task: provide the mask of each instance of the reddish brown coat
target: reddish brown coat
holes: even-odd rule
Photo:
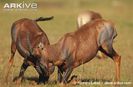
[[[7,77],[5,78],[7,78],[11,67],[13,63],[14,56],[16,51],[16,49],[19,53],[24,59],[24,61],[21,67],[21,68],[18,78],[14,79],[17,80],[18,80],[22,78],[26,69],[29,67],[27,66],[33,65],[35,69],[36,69],[39,74],[39,80],[40,82],[45,80],[44,75],[45,77],[47,76],[46,80],[47,80],[49,76],[45,75],[47,74],[45,71],[45,67],[41,65],[39,59],[40,61],[40,55],[39,57],[40,53],[36,50],[38,49],[38,44],[41,42],[44,46],[49,45],[50,45],[49,41],[46,34],[45,33],[42,29],[38,26],[37,21],[43,21],[50,20],[54,17],[44,18],[41,17],[35,20],[33,20],[25,18],[19,20],[13,23],[11,30],[12,43],[11,44],[11,56],[9,62],[9,69],[7,73]],[[50,63],[49,65],[50,69],[48,70],[51,74],[54,70],[54,65],[53,67]]]
[[[115,38],[117,34],[113,24],[109,21],[107,21],[102,19],[98,19],[94,21],[93,21],[90,23],[88,23],[81,27],[77,30],[74,32],[65,34],[56,44],[47,46],[42,49],[44,50],[41,50],[43,61],[44,59],[44,63],[43,63],[47,68],[47,64],[50,62],[57,66],[58,66],[59,70],[58,73],[60,73],[59,76],[59,82],[61,82],[66,83],[69,76],[74,68],[89,61],[95,57],[99,49],[101,51],[110,57],[115,61],[116,65],[116,80],[119,80],[120,70],[120,57],[114,50],[112,44],[113,39]]]

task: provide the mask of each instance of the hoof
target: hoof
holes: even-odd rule
[[[43,81],[39,81],[37,82],[38,86],[40,84],[45,84],[45,82]]]
[[[22,80],[22,78],[17,77],[13,79],[13,83],[14,82],[17,84],[21,84]]]
[[[33,86],[37,85],[37,82],[36,81],[32,81],[29,83],[33,85]]]
[[[70,83],[70,84],[75,85],[79,85],[80,81],[78,80],[72,80]]]
[[[74,85],[79,85],[80,81],[77,77],[78,76],[74,75],[70,78],[72,79],[68,82],[71,84]]]
[[[59,87],[66,87],[66,83],[65,85],[62,81],[60,84],[59,82]]]
[[[39,80],[37,84],[44,84],[48,82],[49,76],[43,77],[45,76],[39,76]]]

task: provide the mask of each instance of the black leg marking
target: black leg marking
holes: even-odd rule
[[[38,84],[45,83],[48,81],[49,77],[50,76],[47,76],[42,68],[41,68],[40,64],[39,64],[35,66],[35,68],[39,75],[39,79]]]
[[[59,66],[58,68],[58,82],[61,83],[63,77],[62,74],[63,76],[63,71]]]
[[[66,69],[65,73],[64,73],[62,81],[64,81],[62,82],[66,84],[68,80],[68,79],[70,76],[73,70],[71,69],[73,68],[69,68],[67,69]]]
[[[20,72],[18,77],[13,80],[15,81],[20,79],[21,81],[24,75],[24,71],[25,72],[29,65],[27,62],[28,61],[24,61],[21,67]]]

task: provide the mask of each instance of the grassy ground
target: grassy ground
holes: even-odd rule
[[[79,12],[86,10],[93,10],[98,12],[102,14],[102,16],[106,19],[112,20],[116,25],[118,36],[115,40],[114,46],[118,52],[122,57],[121,70],[121,81],[126,82],[132,82],[132,84],[128,85],[120,85],[123,87],[132,87],[133,85],[133,53],[132,55],[133,49],[133,39],[132,41],[133,35],[133,13],[132,9],[133,7],[132,5],[133,1],[131,0],[72,0],[40,0],[37,1],[38,5],[38,9],[34,10],[33,9],[23,10],[16,10],[10,11],[12,10],[6,11],[8,10],[3,9],[3,4],[8,1],[6,0],[1,0],[0,7],[0,87],[17,87],[12,81],[12,79],[18,75],[23,59],[21,57],[18,53],[16,53],[15,58],[14,65],[11,71],[9,78],[9,82],[7,85],[4,81],[5,71],[7,69],[7,65],[8,59],[10,55],[10,45],[11,41],[10,34],[10,29],[13,22],[24,17],[33,19],[42,16],[44,17],[53,15],[55,17],[54,20],[46,22],[40,22],[38,23],[41,27],[46,33],[51,43],[52,44],[56,42],[62,36],[66,33],[69,32],[76,30],[76,17]],[[78,77],[89,82],[93,81],[104,82],[109,81],[113,81],[114,79],[114,65],[113,61],[109,58],[100,60],[96,58],[84,65],[77,68],[73,71],[73,75],[78,75]],[[26,72],[25,75],[26,80],[19,86],[24,87],[56,87],[60,86],[58,84],[54,84],[56,80],[57,76],[57,71],[55,70],[54,74],[51,75],[50,80],[51,82],[47,84],[43,85],[35,85],[33,81],[37,80],[38,76],[37,72],[32,68],[34,67],[29,67]],[[78,85],[78,87],[85,87],[83,86],[90,87],[114,87],[111,85],[106,85],[102,84],[98,85],[80,84],[82,85]],[[21,0],[22,1],[17,1],[19,2],[23,1]],[[34,1],[36,0],[31,0]]]

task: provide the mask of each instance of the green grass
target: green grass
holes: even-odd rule
[[[8,11],[3,9],[3,3],[0,3],[0,65],[0,87],[19,87],[17,86],[12,81],[12,79],[18,75],[23,59],[22,58],[18,53],[16,53],[15,58],[14,65],[12,68],[9,78],[9,84],[6,84],[4,81],[5,72],[7,68],[7,64],[10,54],[10,42],[11,44],[10,30],[12,23],[17,20],[23,18],[29,18],[33,19],[37,18],[41,16],[46,17],[44,16],[49,16],[53,15],[55,19],[47,22],[40,22],[38,23],[42,29],[46,32],[51,43],[52,44],[57,42],[59,38],[63,36],[65,33],[70,32],[76,30],[76,17],[79,12],[86,10],[93,10],[98,12],[102,14],[102,16],[106,19],[112,20],[115,24],[117,29],[118,35],[118,36],[115,40],[114,46],[118,52],[122,57],[121,70],[121,81],[125,81],[124,82],[128,81],[132,82],[132,84],[130,85],[122,85],[122,87],[132,87],[133,85],[133,54],[132,55],[133,49],[133,39],[132,41],[133,35],[133,13],[132,8],[133,8],[131,3],[133,2],[132,0],[72,0],[44,0],[38,0],[37,2],[39,5],[38,9],[34,10],[31,9],[27,10],[18,10]],[[114,72],[115,74],[114,66],[114,62],[109,58],[100,60],[96,58],[91,61],[77,68],[73,71],[72,75],[78,75],[79,78],[85,79],[89,79],[95,81],[97,80],[103,82],[103,80],[108,81],[113,81],[114,79]],[[51,83],[43,85],[38,85],[34,84],[34,82],[30,80],[25,80],[21,85],[21,87],[58,87],[59,85],[51,82]],[[34,80],[34,77],[38,79],[38,75],[36,72],[33,68],[34,67],[29,67],[25,73],[25,77],[30,78]],[[83,85],[79,85],[76,87],[114,87],[111,85],[102,85],[104,84],[96,85],[85,85],[81,84]],[[54,75],[53,73],[49,81],[55,81],[57,78],[57,70],[55,70]]]

